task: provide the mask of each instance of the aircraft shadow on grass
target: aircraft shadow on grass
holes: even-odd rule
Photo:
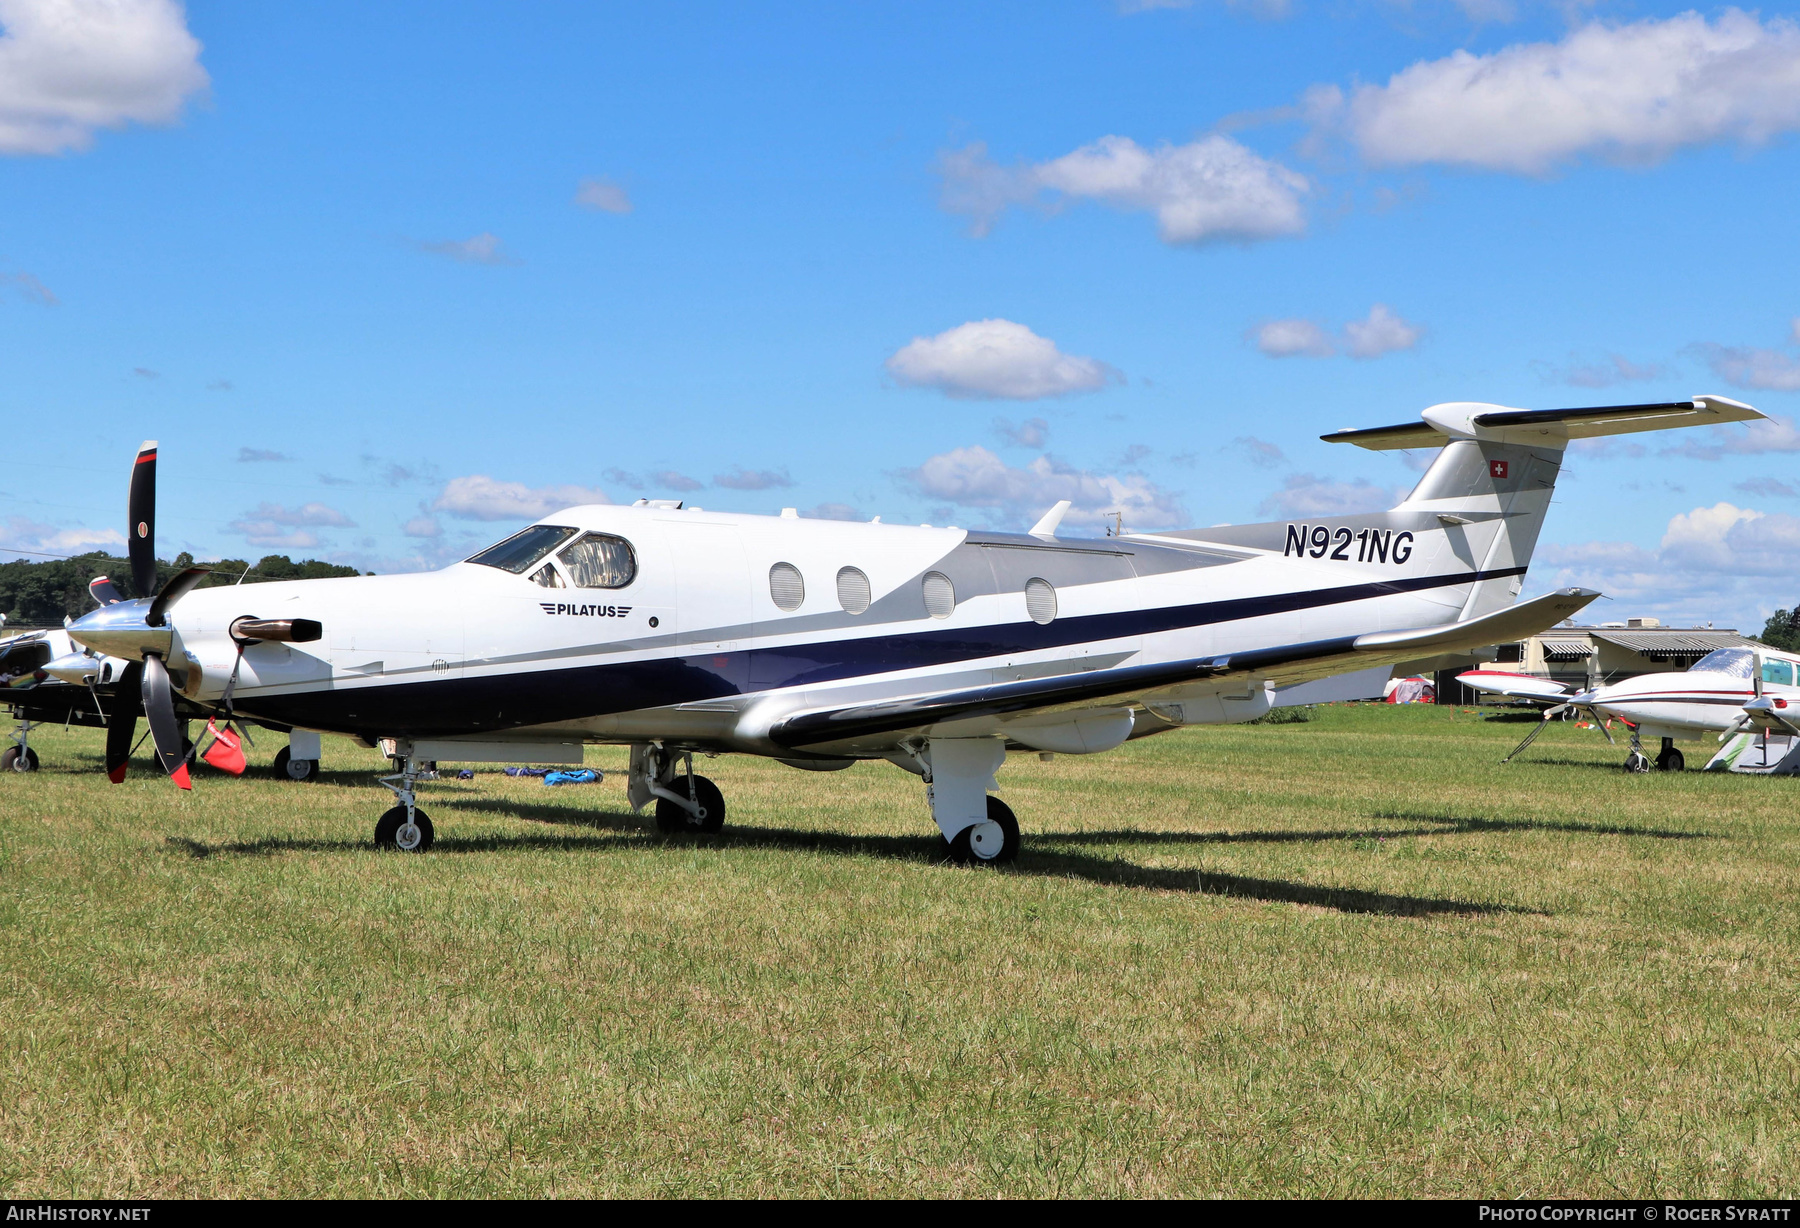
[[[1189,869],[1158,867],[1069,851],[1060,846],[1091,844],[1168,845],[1319,842],[1542,830],[1588,835],[1621,835],[1668,839],[1708,838],[1704,833],[1576,822],[1501,820],[1392,812],[1374,817],[1415,824],[1407,828],[1253,832],[1158,832],[1128,829],[1069,833],[1044,833],[1007,872],[1082,879],[1100,884],[1226,896],[1328,908],[1344,912],[1398,916],[1514,914],[1546,915],[1544,910],[1524,906],[1418,896]],[[646,817],[619,811],[577,811],[560,805],[466,796],[439,798],[435,810],[486,813],[587,831],[583,833],[473,836],[446,835],[433,845],[432,856],[524,850],[611,851],[624,847],[619,837],[640,835],[654,827]],[[670,836],[670,841],[733,848],[764,848],[935,863],[944,861],[942,841],[934,835],[881,836],[733,825],[715,836]],[[166,843],[197,858],[219,855],[254,856],[296,852],[372,852],[366,841],[272,837],[251,841],[214,844],[172,836]]]

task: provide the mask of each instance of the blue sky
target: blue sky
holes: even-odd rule
[[[1656,435],[1572,453],[1531,582],[1601,587],[1604,619],[1644,614],[1748,626],[1800,599],[1800,234],[1795,223],[1800,31],[1787,11],[1514,1],[750,5],[175,5],[159,0],[0,0],[0,396],[13,441],[0,492],[0,552],[117,544],[132,449],[160,439],[162,553],[317,556],[388,571],[436,566],[568,501],[680,496],[713,508],[1021,528],[1064,496],[1086,532],[1119,507],[1132,528],[1240,522],[1387,506],[1417,476],[1406,458],[1320,444],[1322,431],[1403,421],[1446,399],[1541,407],[1736,395],[1782,420],[1768,429]]]

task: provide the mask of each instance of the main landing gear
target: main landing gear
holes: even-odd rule
[[[692,752],[670,752],[657,743],[633,744],[628,779],[628,799],[635,810],[654,800],[656,826],[664,834],[714,834],[722,829],[726,811],[722,793],[711,780],[693,773]]]
[[[923,743],[905,743],[889,759],[897,765],[922,777],[927,785],[927,797],[933,817],[947,841],[949,860],[966,865],[1001,865],[1015,860],[1022,844],[1019,826],[1011,807],[987,791],[997,788],[995,772],[1005,759],[1005,742],[998,738],[935,738]]]
[[[435,776],[435,765],[408,757],[397,761],[402,769],[399,773],[381,778],[381,783],[395,794],[399,804],[382,815],[375,828],[375,843],[378,849],[395,849],[405,852],[426,852],[434,842],[435,832],[429,816],[416,805],[416,784],[422,777]]]
[[[1685,757],[1674,745],[1674,738],[1662,737],[1659,753],[1654,762],[1643,752],[1638,729],[1633,728],[1630,752],[1624,766],[1625,772],[1633,774],[1649,772],[1653,767],[1660,771],[1680,772],[1685,769]]]

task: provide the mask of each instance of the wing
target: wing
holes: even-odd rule
[[[926,728],[944,721],[1093,706],[1102,702],[1138,701],[1162,689],[1203,681],[1254,677],[1284,686],[1351,671],[1519,639],[1535,634],[1573,615],[1600,595],[1593,590],[1565,589],[1480,618],[1408,631],[1373,633],[1179,661],[1126,667],[932,693],[869,704],[794,713],[771,726],[769,737],[783,747],[796,748]]]
[[[1555,702],[1566,698],[1574,692],[1569,686],[1543,678],[1495,670],[1472,670],[1458,675],[1457,681],[1472,689],[1516,699],[1545,702]]]

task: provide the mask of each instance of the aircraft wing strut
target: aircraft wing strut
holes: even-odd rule
[[[1088,706],[1101,701],[1136,698],[1165,688],[1236,675],[1258,676],[1285,685],[1370,667],[1524,638],[1572,616],[1600,595],[1594,591],[1570,587],[1476,619],[1411,630],[1340,637],[1179,661],[1133,666],[919,695],[881,702],[795,713],[773,725],[768,736],[779,745],[796,748],[919,728],[951,720]]]

